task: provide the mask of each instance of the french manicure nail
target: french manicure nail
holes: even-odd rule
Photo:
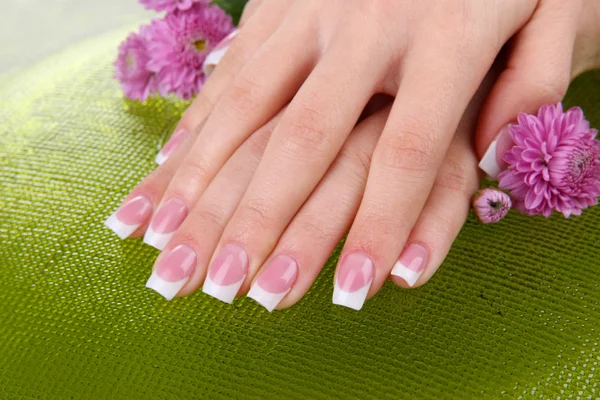
[[[197,257],[195,252],[189,245],[179,245],[166,255],[157,265],[146,284],[146,287],[154,290],[163,296],[165,299],[170,300],[176,295],[187,282],[195,270]]]
[[[186,129],[180,129],[174,132],[167,142],[156,156],[155,161],[158,165],[162,165],[168,158],[181,144],[185,140],[189,133]]]
[[[495,179],[502,170],[507,167],[503,157],[505,152],[511,149],[514,144],[509,134],[510,128],[510,124],[502,129],[493,142],[489,146],[479,164],[480,169],[487,173],[490,178]]]
[[[142,224],[146,222],[151,215],[152,211],[152,202],[145,196],[137,196],[121,205],[105,222],[105,225],[113,231],[119,238],[124,239],[128,237],[139,228]]]
[[[410,287],[414,285],[422,274],[427,263],[428,257],[428,251],[424,246],[413,243],[406,247],[392,270],[391,274],[399,277],[405,280]]]
[[[148,229],[144,237],[144,243],[148,244],[160,250],[163,250],[165,246],[187,216],[187,208],[181,199],[176,198],[172,198],[162,205],[154,216]]]
[[[203,71],[206,77],[207,77],[212,73],[223,57],[226,53],[229,47],[235,38],[238,32],[237,29],[233,31],[218,44],[207,56],[204,62],[203,67]]]
[[[373,279],[373,274],[374,270],[372,260],[366,255],[362,253],[353,253],[345,256],[337,272],[334,288],[333,300],[333,304],[345,306],[356,310],[360,310],[364,303]]]
[[[247,274],[248,266],[248,257],[246,252],[243,247],[237,244],[227,244],[220,252],[215,259],[206,277],[203,287],[203,292],[212,296],[224,302],[229,303],[233,302],[237,293],[242,285]]]
[[[263,306],[270,312],[274,309],[290,290],[296,279],[298,270],[297,264],[294,258],[282,255],[273,259],[266,267],[252,286],[247,296],[256,301]]]

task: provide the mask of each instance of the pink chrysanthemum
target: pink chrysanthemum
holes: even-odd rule
[[[555,106],[542,106],[537,115],[519,114],[518,123],[510,127],[510,134],[515,146],[504,155],[504,161],[508,164],[508,168],[499,174],[500,189],[509,190],[515,207],[523,214],[550,216],[554,210],[562,213],[567,218],[572,214],[580,215],[582,210],[591,205],[597,205],[600,194],[600,141],[595,139],[597,131],[591,128],[581,109],[576,107],[564,112],[560,102]]]
[[[164,96],[170,93],[174,93],[181,98],[188,100],[198,92],[205,79],[202,69],[203,62],[212,49],[234,29],[230,16],[217,6],[200,4],[195,4],[190,9],[169,14],[163,19],[153,21],[145,36],[148,41],[150,60],[147,65],[149,69],[157,74],[157,83],[159,92]]]
[[[145,8],[158,11],[163,11],[172,12],[176,10],[186,10],[192,7],[193,3],[203,3],[208,4],[210,0],[139,0],[141,4],[145,6]]]
[[[512,205],[510,197],[506,193],[494,188],[485,188],[477,193],[473,198],[473,207],[475,215],[479,221],[485,224],[496,223],[506,216]]]
[[[154,94],[156,90],[156,85],[155,74],[147,69],[146,65],[149,59],[146,42],[141,35],[132,33],[120,44],[118,56],[114,64],[115,68],[115,77],[120,81],[123,93],[129,98],[145,101],[149,95]]]

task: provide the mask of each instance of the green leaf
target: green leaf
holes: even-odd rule
[[[212,4],[214,4],[220,7],[224,10],[230,15],[232,16],[233,22],[236,26],[238,24],[244,8],[248,0],[213,0]]]

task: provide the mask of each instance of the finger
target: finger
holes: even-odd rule
[[[289,56],[289,49],[302,47],[306,35],[296,35],[298,30],[305,31],[307,27],[300,27],[289,24],[286,31],[271,38],[249,62],[218,102],[176,174],[171,181],[144,237],[144,242],[161,250],[185,217],[190,207],[194,205],[208,185],[228,159],[250,134],[274,117],[294,94],[306,74],[305,69],[311,68],[311,52],[307,45],[303,58]],[[264,61],[269,67],[265,70]],[[159,229],[154,231],[154,224]]]
[[[386,280],[410,233],[432,188],[437,173],[462,115],[493,60],[494,52],[483,53],[478,51],[483,45],[473,41],[479,38],[457,36],[455,32],[442,39],[438,37],[415,46],[418,51],[407,54],[403,66],[404,70],[397,96],[385,128],[375,151],[365,192],[361,205],[345,244],[336,272],[333,303],[360,310],[367,296],[375,294]],[[437,59],[456,60],[446,64],[443,70],[435,68]]]
[[[282,232],[321,179],[335,158],[372,94],[378,78],[384,66],[370,61],[378,58],[380,49],[361,49],[348,53],[345,48],[326,53],[285,112],[272,137],[250,186],[223,235],[212,263],[211,271],[227,268],[223,263],[223,251],[227,251],[231,243],[237,243],[237,251],[249,260],[248,277],[237,282],[242,291],[247,291],[251,278],[271,252]],[[205,282],[203,291],[225,302],[232,301],[237,291],[236,287],[207,286]],[[346,67],[340,70],[340,64]]]
[[[437,270],[444,260],[469,213],[471,198],[479,186],[479,180],[476,157],[471,140],[477,114],[468,109],[463,117],[444,160],[438,172],[431,192],[427,200],[400,256],[391,272],[391,280],[396,284],[405,288],[419,286],[428,281]],[[472,109],[480,110],[478,105]]]
[[[270,311],[291,306],[303,297],[309,289],[339,242],[347,231],[357,211],[367,178],[371,156],[390,110],[388,106],[372,115],[359,124],[351,134],[325,176],[285,230],[268,260],[257,273],[248,295]]]
[[[195,129],[209,114],[222,95],[225,89],[232,81],[246,63],[278,27],[289,6],[290,0],[262,0],[258,1],[254,0],[247,6],[248,16],[243,27],[235,31],[216,46],[212,53],[206,56],[209,64],[218,58],[220,67],[210,71],[211,77],[206,82],[194,100],[186,110],[174,131],[173,138],[183,138]],[[173,142],[169,141],[157,156],[157,164],[163,162],[181,141]]]
[[[478,188],[479,176],[476,166],[477,159],[472,140],[481,108],[499,74],[498,68],[495,64],[490,70],[463,115],[444,161],[438,172],[433,188],[400,256],[391,273],[391,280],[396,284],[405,288],[419,286],[428,281],[441,265],[464,222],[468,214],[472,194]]]
[[[580,0],[571,1],[549,0],[541,2],[532,19],[514,39],[514,46],[510,52],[506,68],[500,76],[483,109],[477,131],[476,142],[477,152],[481,158],[480,168],[492,178],[496,178],[498,174],[506,165],[501,157],[513,145],[508,132],[508,125],[515,120],[519,113],[535,113],[543,105],[556,103],[562,100],[567,90],[571,78],[572,68],[572,54],[577,31],[576,21],[581,7]]]
[[[249,183],[262,155],[272,131],[279,117],[277,117],[253,134],[235,153],[211,183],[202,197],[197,203],[155,262],[155,269],[146,285],[170,300],[178,293],[182,296],[192,293],[201,285],[204,280],[209,259],[227,222],[233,214]]]
[[[141,237],[147,229],[149,221],[155,206],[159,204],[168,185],[177,170],[180,163],[188,148],[195,139],[196,135],[192,134],[181,139],[182,145],[172,150],[171,157],[162,165],[153,171],[140,182],[127,196],[116,211],[105,221],[105,225],[122,239],[130,237],[133,238]]]

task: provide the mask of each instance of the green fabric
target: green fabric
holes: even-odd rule
[[[389,284],[359,312],[331,305],[333,258],[306,297],[291,309],[270,314],[248,298],[227,305],[200,293],[168,303],[144,286],[157,252],[138,240],[121,241],[102,224],[127,192],[154,167],[153,158],[183,110],[184,104],[157,99],[145,105],[122,100],[110,66],[123,31],[88,41],[31,68],[0,80],[0,399],[33,398],[136,399],[219,398],[455,398],[599,398],[598,361],[600,357],[600,290],[598,277],[600,207],[585,211],[583,217],[524,218],[513,212],[497,226],[481,226],[470,217],[441,270],[420,290],[404,290]],[[574,82],[565,103],[581,105],[594,126],[600,126],[600,73],[589,73]]]

